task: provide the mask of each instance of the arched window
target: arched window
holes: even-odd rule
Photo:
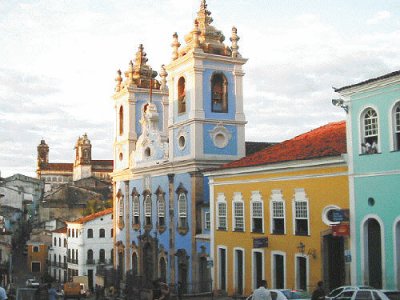
[[[378,117],[376,112],[373,108],[368,108],[363,112],[362,117],[362,142],[361,140],[362,152],[364,154],[372,154],[378,152]]]
[[[99,238],[105,238],[105,229],[101,228],[100,230],[99,228]]]
[[[57,240],[55,236],[54,238],[53,245],[56,246],[57,246]]]
[[[99,263],[105,263],[105,251],[104,249],[100,249],[99,254]]]
[[[133,224],[136,225],[140,224],[140,204],[138,195],[133,195],[133,203],[132,207],[133,211]]]
[[[178,201],[178,205],[179,223],[179,227],[187,227],[187,203],[186,194],[182,192],[182,193],[179,194]]]
[[[395,106],[393,110],[392,116],[393,122],[393,144],[394,148],[393,150],[399,151],[400,149],[400,102],[398,102]]]
[[[88,229],[87,232],[87,238],[93,238],[93,229]]]
[[[121,190],[119,190],[116,196],[117,197],[118,209],[118,226],[121,230],[124,226],[124,197],[121,192]]]
[[[226,77],[221,73],[214,73],[211,79],[211,108],[212,112],[223,113],[229,112],[228,111],[228,86]]]
[[[146,226],[150,226],[152,223],[152,212],[151,201],[151,197],[148,193],[145,197],[144,204],[145,220],[145,224]]]
[[[157,209],[158,215],[158,226],[165,226],[165,201],[164,196],[163,194],[159,194],[158,197]]]
[[[123,135],[124,129],[124,119],[123,121],[124,115],[123,110],[123,106],[121,106],[119,110],[119,135]]]
[[[185,79],[184,77],[180,77],[178,81],[178,113],[185,113],[186,111],[186,98],[185,83]]]

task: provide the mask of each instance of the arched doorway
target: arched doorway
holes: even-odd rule
[[[368,285],[378,289],[382,288],[382,247],[381,227],[378,221],[374,218],[370,218],[364,222],[364,261],[366,268],[366,273]]]
[[[187,283],[188,273],[188,258],[189,258],[186,254],[186,250],[184,249],[178,249],[176,256],[177,256],[178,260],[178,283],[180,283],[181,292],[184,294],[187,293],[187,287],[188,281]]]

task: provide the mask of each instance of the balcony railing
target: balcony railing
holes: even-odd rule
[[[89,265],[94,265],[95,263],[95,259],[91,259],[93,258],[89,259],[88,257],[86,264]]]
[[[68,258],[67,261],[68,263],[77,264],[78,264],[78,259],[76,259]]]

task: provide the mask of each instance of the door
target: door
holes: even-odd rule
[[[367,222],[367,259],[368,267],[369,285],[375,288],[380,289],[382,288],[382,264],[381,241],[381,230],[380,225],[377,220],[370,218]]]
[[[243,280],[244,276],[243,271],[243,251],[241,250],[235,250],[235,262],[236,268],[235,273],[235,277],[236,293],[240,295],[244,294],[243,293]]]
[[[326,286],[330,291],[340,286],[344,285],[345,281],[345,272],[344,249],[344,237],[335,237],[332,235],[326,235],[323,239],[323,251],[324,255],[323,259],[324,275],[324,281]]]
[[[297,256],[296,261],[297,272],[296,273],[296,284],[297,284],[296,288],[302,290],[306,291],[307,289],[307,261],[306,257],[301,256]]]
[[[274,254],[273,258],[274,268],[273,270],[274,274],[274,288],[277,289],[283,289],[285,288],[284,283],[285,272],[284,267],[284,256],[279,254]]]

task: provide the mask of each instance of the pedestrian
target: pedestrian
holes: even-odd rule
[[[321,281],[320,280],[317,284],[317,288],[313,291],[312,295],[311,300],[324,300],[325,298],[325,292],[323,286],[323,282]]]
[[[1,286],[0,287],[0,300],[4,300],[8,299],[5,289]]]
[[[267,281],[265,280],[261,280],[259,287],[253,292],[253,300],[272,300],[270,292],[267,288]]]
[[[57,292],[55,288],[53,287],[52,287],[51,283],[48,283],[48,299],[51,300],[56,300],[57,298]]]
[[[160,282],[160,296],[159,300],[168,300],[170,295],[170,290],[168,284],[164,283],[165,282]]]

